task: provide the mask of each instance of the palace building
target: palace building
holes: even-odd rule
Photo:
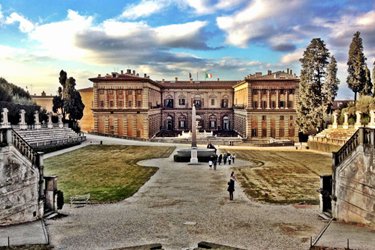
[[[177,77],[172,81],[155,81],[145,74],[141,76],[134,71],[128,70],[88,79],[93,82],[92,115],[92,126],[85,124],[85,128],[89,131],[99,134],[128,138],[150,139],[161,131],[174,133],[191,130],[191,116],[192,104],[196,107],[198,116],[200,117],[199,124],[201,130],[219,132],[234,131],[248,140],[277,139],[287,139],[296,140],[298,133],[295,123],[296,117],[296,103],[298,96],[298,78],[289,68],[286,72],[268,72],[265,76],[260,73],[246,76],[244,80],[228,81],[195,81],[191,79],[187,81],[179,81]],[[88,95],[84,104],[90,99]],[[85,89],[86,94],[90,89]]]

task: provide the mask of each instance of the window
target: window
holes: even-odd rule
[[[123,93],[123,90],[117,90],[117,94],[120,95],[124,94]]]
[[[284,116],[280,116],[280,120],[284,120]]]
[[[114,106],[114,102],[112,101],[113,100],[109,101],[109,106],[112,107]]]
[[[275,133],[275,128],[271,128],[270,133],[271,131],[271,137],[274,138],[275,138],[276,132]]]
[[[137,101],[137,107],[142,107],[142,101]]]
[[[132,101],[128,101],[128,107],[132,107]]]
[[[262,108],[265,109],[267,106],[267,101],[262,101],[261,104],[262,104]]]
[[[264,114],[262,117],[262,121],[266,121],[266,116]]]
[[[123,107],[123,101],[118,101],[117,105],[119,106],[117,107]]]
[[[211,99],[211,106],[214,106],[215,104],[215,99]]]
[[[194,100],[194,104],[196,108],[201,108],[202,105],[201,100]]]
[[[284,128],[280,128],[279,131],[279,137],[284,137]]]
[[[290,120],[293,120],[293,116],[290,116]]]
[[[173,99],[165,99],[164,102],[164,106],[167,108],[173,108]]]
[[[185,120],[180,120],[180,123],[179,124],[181,129],[184,129],[185,127]]]
[[[227,108],[228,106],[228,99],[222,99],[222,103],[221,107],[223,108]]]
[[[185,99],[179,99],[179,105],[185,105]]]
[[[104,94],[104,89],[99,89],[99,94],[102,94],[100,95]]]
[[[127,95],[132,95],[132,90],[127,90]]]
[[[258,103],[259,102],[255,101],[253,103],[253,108],[257,108],[258,107]]]
[[[255,128],[254,127],[251,131],[251,136],[253,137],[257,137],[257,129]]]
[[[284,108],[285,106],[285,102],[283,101],[278,102],[280,103],[279,106],[280,108]]]
[[[142,94],[142,90],[136,90],[136,94],[138,95]]]
[[[271,101],[271,108],[276,108],[276,102],[275,101]]]
[[[266,128],[262,128],[262,137],[267,137],[267,129]]]
[[[107,93],[111,95],[113,94],[113,90],[107,90]]]
[[[216,121],[212,120],[210,122],[210,127],[211,129],[215,129],[216,127]]]
[[[104,107],[104,101],[100,101],[100,107]]]
[[[288,108],[293,108],[293,101],[288,101]]]

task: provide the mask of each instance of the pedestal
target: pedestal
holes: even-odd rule
[[[197,164],[198,162],[197,154],[198,154],[197,152],[197,148],[193,148],[192,147],[191,152],[190,164]]]

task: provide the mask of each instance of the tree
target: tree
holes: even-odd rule
[[[373,85],[375,88],[375,60],[373,63],[373,69],[372,73],[373,81],[374,85]],[[375,95],[375,89],[373,92],[373,95]]]
[[[362,95],[372,96],[373,93],[372,92],[373,85],[371,81],[371,74],[369,69],[366,65],[365,67],[365,73],[366,79],[363,90],[359,93]]]
[[[58,88],[58,95],[53,98],[53,110],[56,114],[59,110],[63,116],[63,120],[69,122],[69,126],[75,130],[75,131],[79,131],[79,129],[77,121],[83,117],[83,111],[85,106],[83,103],[79,92],[75,89],[76,81],[73,77],[68,78],[66,71],[60,70],[59,83],[63,86]]]
[[[324,103],[328,99],[324,97],[324,91],[330,92],[329,87],[324,86],[326,78],[326,69],[328,64],[329,52],[323,40],[314,37],[304,52],[303,57],[299,60],[302,64],[301,74],[299,86],[299,99],[297,107],[297,124],[299,127],[300,131],[306,134],[314,130],[314,132],[320,131],[323,127],[324,122],[323,117],[328,105]],[[331,73],[333,78],[331,82],[335,82],[334,72]],[[335,88],[332,86],[331,90]]]
[[[349,49],[349,56],[347,64],[348,66],[348,71],[347,82],[349,87],[354,93],[354,100],[356,103],[357,97],[357,93],[361,93],[361,91],[365,88],[366,80],[366,62],[365,64],[366,59],[363,52],[363,48],[362,39],[358,30],[354,35]]]
[[[337,66],[337,62],[334,56],[331,56],[330,61],[330,62],[327,67],[327,75],[325,83],[322,88],[323,102],[325,114],[327,114],[331,112],[331,108],[332,106],[338,90],[338,86],[340,82],[338,78],[337,77],[337,70],[338,72]]]

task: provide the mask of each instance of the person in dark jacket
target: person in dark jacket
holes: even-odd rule
[[[222,161],[223,156],[221,153],[218,158],[218,164],[220,165]]]
[[[229,183],[228,181],[228,186],[227,191],[229,192],[229,196],[230,200],[233,200],[233,194],[235,190],[235,184],[236,178],[234,174],[234,172],[232,172],[230,178]]]

